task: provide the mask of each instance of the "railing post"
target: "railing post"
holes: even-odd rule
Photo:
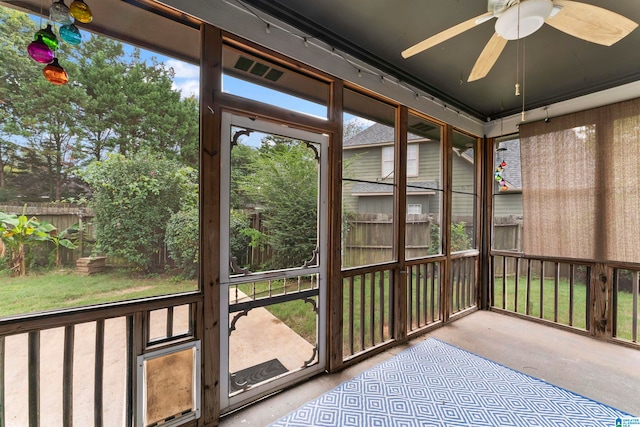
[[[591,334],[597,337],[601,337],[608,338],[612,337],[612,289],[613,279],[612,268],[603,263],[596,263],[591,270],[589,290],[591,311],[591,322],[590,328]]]

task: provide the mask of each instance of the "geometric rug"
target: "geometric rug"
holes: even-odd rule
[[[519,372],[433,338],[430,338],[343,383],[334,389],[309,402],[272,424],[271,427],[363,427],[414,427],[494,426],[507,427],[614,427],[638,420],[631,415],[572,392]]]

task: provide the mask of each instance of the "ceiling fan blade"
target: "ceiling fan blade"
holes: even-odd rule
[[[478,58],[472,70],[467,82],[471,82],[485,77],[491,69],[507,44],[507,40],[502,37],[497,33],[494,34],[485,47]]]
[[[403,51],[401,54],[404,59],[408,58],[427,49],[445,41],[470,29],[481,23],[486,22],[487,19],[493,17],[493,12],[488,12],[486,13],[458,24],[431,37]]]
[[[553,4],[562,8],[556,15],[548,18],[545,22],[553,27],[568,34],[581,39],[606,46],[610,46],[622,39],[635,29],[639,24],[615,12],[592,5],[575,1],[559,0],[554,0]]]

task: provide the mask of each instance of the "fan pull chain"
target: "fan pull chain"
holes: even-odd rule
[[[523,86],[522,93],[522,106],[521,121],[525,121],[525,100],[526,78],[526,42],[527,41],[523,40],[523,52],[522,81]]]
[[[515,92],[515,96],[520,96],[519,72],[519,54],[520,48],[519,50],[520,38],[520,1],[518,1],[517,8],[517,28],[516,51],[516,75]]]

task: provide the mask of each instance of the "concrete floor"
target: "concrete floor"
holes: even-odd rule
[[[536,323],[492,312],[478,311],[430,333],[409,343],[414,344],[428,337],[434,337],[519,371],[635,415],[640,415],[640,350],[607,343],[596,339],[549,327]],[[265,426],[290,412],[310,400],[335,387],[344,381],[406,349],[409,346],[399,346],[334,375],[324,374],[226,416],[221,420],[220,427],[255,426]]]

